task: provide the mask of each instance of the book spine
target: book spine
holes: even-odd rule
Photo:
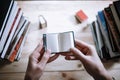
[[[6,59],[10,54],[11,52],[15,47],[15,46],[17,43],[19,39],[19,33],[18,35],[19,31],[23,32],[21,31],[23,26],[24,26],[26,20],[25,19],[23,15],[22,13],[22,15],[16,30],[14,34],[10,43],[10,45],[5,56]],[[14,38],[14,39],[13,40],[13,38]]]
[[[103,40],[103,36],[101,31],[100,26],[98,22],[99,21],[95,21],[95,24],[94,24],[96,28],[96,32],[97,36],[99,49],[100,51],[99,50],[101,57],[102,61],[104,59],[109,59],[110,57],[109,52],[108,54],[107,49],[104,41]]]
[[[1,29],[0,32],[0,41],[1,39],[2,34],[4,30],[4,29],[9,17],[10,13],[12,9],[12,7],[14,3],[14,1],[12,0],[11,2],[8,10],[5,18]]]
[[[103,22],[100,18],[101,16],[98,15],[97,19],[99,23],[102,35],[103,35],[103,40],[105,44],[106,50],[107,48],[107,53],[109,53],[111,58],[114,57],[118,56],[119,54],[116,53],[115,55],[115,52],[112,51],[112,47],[111,47],[108,33],[106,31],[105,25],[103,29],[103,24],[106,22]],[[104,14],[102,14],[103,16],[104,16]],[[105,17],[102,17],[102,19],[103,18]],[[102,11],[102,13],[103,13],[103,12]],[[107,31],[108,31],[108,30],[107,29]]]
[[[21,9],[18,9],[18,11],[15,18],[10,30],[8,36],[7,40],[5,44],[4,49],[2,53],[3,54],[5,54],[4,57],[5,58],[6,53],[7,55],[7,51],[9,47],[13,36],[17,27],[19,22],[22,15]]]
[[[96,31],[95,27],[96,29],[95,22],[96,21],[92,22],[92,24],[90,25],[93,37],[94,43],[95,41],[95,46],[99,57],[102,58],[99,48],[97,35]]]
[[[30,22],[28,22],[28,25],[27,23],[26,28],[23,34],[23,38],[24,37],[20,47],[19,53],[18,51],[17,54],[15,58],[15,60],[19,60],[21,58],[22,52],[23,47],[28,34],[29,28],[30,30],[29,26]]]
[[[8,54],[8,52],[12,39],[14,34],[16,30],[22,15],[22,12],[20,8],[19,8],[15,18],[13,24],[9,33],[9,35],[6,43],[5,46],[3,53],[5,53],[5,59]]]
[[[22,35],[16,46],[14,51],[12,53],[10,57],[9,56],[9,61],[12,62],[13,62],[19,49],[21,44],[23,40],[23,36]]]
[[[106,8],[105,7],[104,13],[107,21],[109,25],[111,31],[113,35],[113,40],[115,40],[115,43],[113,43],[117,46],[117,50],[120,50],[120,38],[119,33],[117,29],[117,27],[115,23],[114,18],[111,11],[110,7]]]
[[[25,18],[22,14],[22,16],[18,25],[17,30],[16,30],[14,35],[12,39],[12,43],[15,39],[15,38],[23,26],[25,22]]]
[[[9,59],[15,49],[16,46],[20,38],[24,31],[26,26],[28,23],[28,21],[26,20],[22,28],[18,34],[14,42],[16,43],[12,46],[12,50],[10,51],[8,57],[7,55],[7,59]]]
[[[116,1],[114,3],[113,1],[113,5],[115,6],[115,9],[120,20],[120,1]]]
[[[119,32],[118,32],[120,35],[120,18],[118,16],[114,5],[111,5],[110,7],[115,21],[117,28]]]
[[[15,17],[17,13],[17,2],[15,2],[13,7],[8,21],[5,28],[4,32],[2,36],[1,40],[0,44],[1,43],[0,49],[0,53],[2,53],[1,55],[1,58],[4,58],[5,54],[3,54],[2,52],[5,45],[5,43],[6,41],[10,30]]]

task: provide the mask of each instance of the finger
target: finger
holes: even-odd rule
[[[44,52],[43,53],[43,48],[42,47],[38,45],[31,55],[30,54],[30,58],[34,58],[33,57],[35,58],[39,61],[41,57]],[[39,51],[40,50],[42,51]]]
[[[74,56],[65,56],[65,59],[68,60],[80,60]]]
[[[66,53],[61,53],[61,55],[66,56],[72,56],[74,54],[70,52]]]
[[[84,42],[79,40],[75,40],[75,46],[76,44],[79,48],[83,48],[90,47],[87,45],[90,45]]]
[[[81,51],[76,48],[71,48],[70,50],[78,59],[82,61],[85,60],[85,56]]]
[[[86,55],[90,50],[90,45],[87,44],[81,41],[81,42],[76,40],[76,48],[77,48]]]
[[[60,54],[55,54],[54,56],[50,57],[47,63],[49,63],[55,60],[56,59],[57,59]]]
[[[40,52],[43,47],[43,43],[39,43],[37,47],[36,46],[35,51]]]
[[[44,65],[45,65],[50,57],[51,52],[52,51],[48,50],[45,52],[44,53],[42,57],[40,62],[39,63],[39,64]]]
[[[40,62],[42,57],[43,56],[45,51],[43,47],[39,53],[40,55],[38,59]]]

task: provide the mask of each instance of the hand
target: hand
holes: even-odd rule
[[[29,57],[28,67],[27,68],[25,76],[25,80],[39,80],[39,79],[43,73],[45,67],[47,63],[52,61],[56,59],[59,55],[60,54],[53,55],[55,56],[50,57],[51,53],[51,51],[50,50],[44,51],[42,42],[41,45],[40,43],[37,47]]]
[[[92,77],[96,80],[112,80],[112,78],[108,73],[104,67],[101,61],[98,56],[96,51],[94,47],[81,41],[76,40],[75,43],[76,48],[71,48],[70,51],[72,53],[66,53],[68,54],[64,53],[61,55],[64,55],[66,60],[80,60],[83,64],[87,72],[92,76],[94,76]]]

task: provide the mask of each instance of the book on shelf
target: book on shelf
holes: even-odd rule
[[[18,34],[24,25],[26,21],[25,15],[24,17],[23,14],[18,25],[13,37],[11,43],[12,43],[15,38]]]
[[[112,47],[111,42],[110,42],[109,33],[108,33],[108,27],[107,28],[106,21],[105,21],[105,18],[103,13],[103,11],[102,12],[99,12],[99,14],[98,15],[100,15],[99,17],[96,18],[98,19],[98,22],[100,24],[100,28],[103,36],[103,40],[104,40],[105,44],[108,53],[109,51],[110,57],[115,57],[118,56],[118,53],[113,51],[114,48]],[[103,27],[103,25],[106,25],[106,26]],[[102,14],[102,15],[101,14]],[[103,19],[104,18],[104,19]],[[104,21],[103,20],[104,20]]]
[[[19,60],[16,57],[20,58],[20,56],[18,57],[18,55],[20,55],[21,53],[19,53],[20,51],[19,49],[22,49],[20,47],[22,47],[23,44],[22,43],[24,42],[24,39],[26,38],[27,32],[28,32],[29,24],[30,22],[29,21],[26,21],[26,23],[24,24],[24,27],[21,32],[21,30],[19,34],[20,34],[19,40],[17,42],[16,44],[12,51],[11,51],[11,54],[9,54],[9,56],[7,58],[10,61],[13,62],[16,59],[16,60]],[[21,44],[22,44],[22,45]],[[18,53],[19,53],[19,54]]]
[[[43,34],[43,44],[45,48],[46,49],[50,49],[52,53],[66,52],[68,52],[70,48],[74,47],[74,35],[73,31],[69,31],[71,32],[56,33]]]
[[[108,8],[105,8],[104,13],[106,20],[109,26],[107,27],[111,28],[108,30],[110,30],[112,35],[113,35],[112,40],[115,42],[113,43],[116,47],[116,51],[119,51],[120,49],[120,40],[119,31],[118,30],[113,16],[114,14],[113,15],[110,7],[106,7]]]
[[[4,9],[7,11],[5,11],[0,13],[1,14],[0,17],[1,18],[3,18],[0,21],[0,45],[1,43],[0,48],[0,60],[6,60],[6,59],[10,61],[11,62],[16,61],[14,60],[19,60],[21,56],[22,52],[22,47],[23,49],[24,44],[29,28],[30,21],[24,16],[22,11],[17,4],[17,2],[13,0],[10,0],[6,1],[2,0],[0,1],[3,6],[2,6],[0,5],[0,10],[1,8],[4,6],[6,7],[2,9]],[[8,2],[10,3],[5,3]],[[1,12],[2,11],[4,10],[1,10]],[[3,14],[4,12],[4,16]]]
[[[120,57],[120,30],[119,32],[120,24],[120,17],[119,19],[120,14],[119,16],[120,10],[120,1],[114,1],[112,4],[108,5],[109,6],[103,9],[104,10],[98,11],[97,17],[96,15],[97,20],[92,23],[91,24],[91,29],[93,34],[93,38],[96,45],[95,45],[99,56],[100,56],[101,59],[109,59],[117,57]]]
[[[30,22],[27,23],[29,24],[27,24],[25,29],[22,35],[24,36],[22,37],[24,37],[19,50],[17,53],[16,58],[15,56],[15,60],[18,60],[16,61],[20,60],[22,54],[22,50],[26,39],[28,34],[29,28],[29,26]]]
[[[17,44],[19,39],[20,39],[20,37],[22,34],[25,28],[25,26],[24,26],[26,22],[26,20],[24,16],[22,14],[22,16],[19,23],[17,28],[13,36],[12,41],[11,41],[5,56],[6,60],[7,58],[10,54],[11,54],[14,49],[16,44]]]
[[[115,9],[120,20],[120,1],[118,0],[119,1],[114,1],[113,4],[115,7]]]
[[[0,0],[0,14],[1,12],[0,17],[0,39],[1,41],[1,36],[5,27],[6,24],[8,20],[8,18],[10,14],[14,1],[12,0]]]
[[[101,54],[100,53],[98,41],[96,28],[95,23],[95,21],[93,21],[91,25],[90,25],[93,37],[93,39],[95,43],[95,46],[99,57],[100,56],[101,58]]]
[[[3,49],[1,57],[4,58],[5,55],[7,51],[11,41],[12,41],[12,38],[19,23],[20,19],[22,15],[22,12],[20,8],[19,8],[15,18],[12,25],[7,38],[5,45]]]
[[[10,13],[9,19],[8,20],[5,26],[5,27],[2,37],[1,35],[0,44],[1,44],[0,48],[0,52],[1,54],[5,45],[5,43],[7,39],[9,32],[13,23],[18,10],[17,2],[14,2],[12,9]]]
[[[118,32],[120,35],[120,19],[118,15],[117,16],[117,12],[114,5],[112,5],[114,4],[110,5],[111,10],[116,24],[116,26],[119,32]],[[119,8],[119,10],[120,10],[120,9]]]
[[[105,44],[103,40],[103,36],[101,32],[100,27],[97,21],[95,21],[93,22],[91,27],[95,28],[93,29],[95,33],[96,31],[96,37],[93,36],[93,37],[98,39],[96,39],[97,41],[97,45],[95,46],[99,49],[97,49],[98,54],[101,59],[109,59],[110,57],[107,51]],[[93,32],[93,34],[94,34],[94,33]]]
[[[9,59],[15,49],[15,48],[21,37],[24,32],[25,29],[29,23],[29,22],[26,18],[25,22],[17,35],[14,40],[12,44],[11,42],[11,45],[8,50],[6,56],[7,59]]]

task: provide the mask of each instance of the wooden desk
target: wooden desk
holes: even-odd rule
[[[33,51],[40,41],[42,37],[42,34],[45,33],[50,32],[48,33],[55,32],[61,32],[73,30],[75,33],[75,37],[88,43],[94,45],[94,44],[91,32],[90,27],[84,27],[86,26],[90,23],[95,20],[95,17],[98,11],[103,9],[103,8],[108,6],[113,1],[22,1],[18,1],[19,6],[21,7],[23,11],[25,16],[29,17],[29,19],[31,22],[30,26],[30,30],[26,41],[23,49],[23,53],[21,58],[20,61],[9,64],[4,64],[0,65],[0,80],[23,80],[27,65],[28,61],[28,57]],[[88,74],[87,73],[84,68],[80,62],[81,61],[68,61],[64,60],[64,57],[60,56],[59,57],[59,58],[46,66],[45,72],[42,77],[41,80],[93,80],[93,78]],[[120,69],[120,60],[114,60],[104,63],[105,66],[108,70],[110,74],[116,78],[116,80],[120,80],[120,75],[119,77]],[[88,21],[82,23],[78,23],[75,18],[74,16],[77,11],[79,10],[81,9],[87,14],[89,18]],[[43,29],[39,29],[38,16],[39,15],[44,15],[47,21],[48,27]]]

